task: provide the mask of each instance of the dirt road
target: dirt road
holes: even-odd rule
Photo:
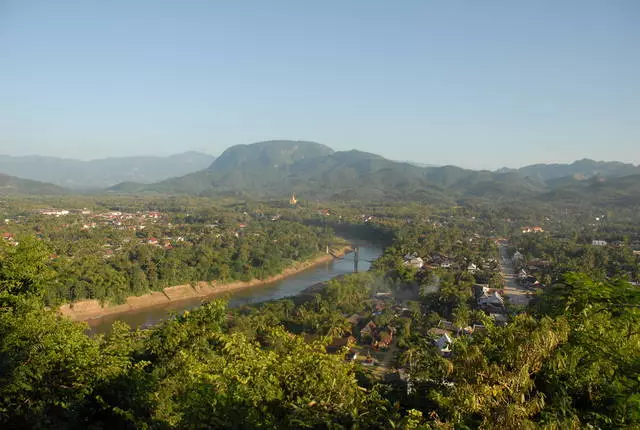
[[[531,299],[526,288],[520,285],[518,282],[510,256],[508,254],[506,245],[500,245],[500,253],[501,257],[500,268],[505,283],[504,294],[509,300],[510,304],[515,305],[527,305]]]

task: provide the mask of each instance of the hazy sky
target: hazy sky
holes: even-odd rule
[[[217,155],[230,145],[277,138],[307,139],[324,143],[337,150],[357,148],[400,160],[483,168],[572,160],[585,157],[640,163],[640,0],[434,1],[333,1],[99,0],[0,0],[0,153],[54,155],[86,159],[115,155],[167,154],[196,149]]]

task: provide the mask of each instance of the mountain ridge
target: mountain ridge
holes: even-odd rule
[[[28,194],[31,195],[58,195],[67,194],[68,190],[53,184],[20,178],[0,173],[0,195]]]
[[[230,194],[258,197],[282,197],[292,192],[303,193],[310,198],[327,199],[400,199],[425,198],[437,200],[460,197],[503,198],[518,197],[536,198],[552,192],[557,188],[568,194],[572,189],[579,194],[584,192],[582,180],[592,178],[615,178],[639,172],[640,168],[629,163],[605,162],[583,159],[570,164],[532,165],[516,169],[500,169],[496,171],[466,169],[452,165],[421,167],[413,163],[390,160],[379,155],[357,150],[337,151],[316,142],[277,140],[230,147],[204,171],[196,172],[177,178],[168,179],[148,186],[131,184],[111,188],[111,192],[145,192],[198,194],[203,195]]]
[[[182,194],[208,196],[236,196],[246,198],[282,198],[294,192],[311,199],[368,200],[407,200],[454,201],[461,198],[556,200],[593,200],[604,204],[640,201],[640,167],[623,162],[603,162],[586,159],[564,164],[534,164],[517,169],[473,170],[450,165],[422,167],[410,162],[394,161],[372,153],[356,150],[336,151],[325,145],[310,141],[273,140],[229,147],[208,165],[181,176],[167,178],[148,184],[126,178],[104,190],[110,193],[133,194]],[[23,184],[29,190],[38,189],[56,194],[64,191],[57,188],[48,188],[42,182],[39,186]],[[120,158],[111,158],[110,162],[117,162]],[[186,157],[199,153],[186,153]],[[143,156],[137,160],[149,160]]]
[[[195,151],[190,151],[166,156],[141,156],[101,158],[87,161],[70,158],[65,158],[35,155],[19,156],[0,155],[0,172],[8,175],[37,181],[50,183],[70,189],[102,189],[123,182],[132,182],[153,183],[171,177],[178,177],[194,171],[205,169],[214,161],[215,157]]]

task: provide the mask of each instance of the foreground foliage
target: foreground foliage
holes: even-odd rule
[[[87,337],[84,325],[65,320],[44,307],[44,296],[58,275],[50,270],[48,249],[42,242],[28,239],[16,247],[4,246],[0,255],[0,426],[4,428],[395,428],[598,428],[639,428],[640,419],[640,293],[637,287],[619,280],[594,281],[585,274],[567,273],[539,294],[533,306],[502,328],[484,320],[486,330],[457,338],[449,358],[438,355],[426,333],[438,310],[464,323],[481,317],[468,308],[467,294],[474,278],[442,275],[440,291],[423,295],[422,301],[411,304],[400,318],[386,311],[372,318],[379,323],[399,326],[397,363],[408,373],[408,384],[368,380],[359,365],[345,361],[343,354],[326,354],[325,347],[334,336],[342,336],[350,329],[345,317],[353,312],[371,315],[367,298],[380,288],[421,288],[430,282],[398,265],[391,249],[377,265],[378,271],[335,280],[300,303],[285,300],[240,310],[228,310],[224,302],[216,301],[172,319],[152,330],[134,331],[119,323],[109,336]],[[479,242],[473,256],[492,254],[485,242]],[[398,254],[412,250],[402,248],[408,239],[397,239]],[[410,247],[434,247],[422,238]]]

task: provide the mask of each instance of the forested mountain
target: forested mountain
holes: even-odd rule
[[[120,157],[99,159],[86,161],[53,157],[35,156],[24,156],[16,157],[0,155],[0,173],[43,182],[48,182],[61,186],[74,189],[102,189],[126,181],[132,181],[142,183],[152,183],[172,177],[176,177],[207,168],[216,157],[197,152],[186,152],[165,157],[153,156]]]
[[[38,195],[63,194],[67,191],[65,189],[56,185],[25,179],[18,178],[0,173],[0,195],[15,194],[34,194]]]
[[[107,192],[123,194],[134,193],[184,194],[208,196],[228,195],[254,198],[285,197],[295,192],[303,199],[375,201],[387,200],[404,201],[408,200],[453,201],[462,198],[553,200],[586,201],[599,204],[623,204],[640,201],[640,189],[637,185],[640,167],[618,162],[601,162],[585,159],[569,164],[537,164],[515,169],[502,169],[495,171],[466,169],[454,166],[419,166],[414,163],[393,161],[375,154],[355,150],[337,151],[318,143],[306,141],[274,140],[229,147],[218,159],[204,154],[192,152],[166,157],[134,157],[112,158],[87,162],[44,157],[0,157],[0,170],[20,177],[49,182],[72,189],[107,188]],[[40,194],[59,193],[59,189],[39,187]],[[12,192],[19,193],[21,188],[13,188]]]
[[[335,152],[325,145],[303,141],[267,141],[248,145],[233,146],[225,151],[208,169],[149,185],[125,183],[112,187],[110,191],[123,193],[134,192],[180,193],[205,195],[228,194],[255,197],[283,197],[294,192],[306,199],[377,200],[406,200],[417,199],[442,200],[464,197],[549,199],[569,197],[590,198],[592,191],[598,202],[614,197],[640,197],[640,193],[632,187],[620,193],[608,182],[598,185],[592,181],[620,178],[639,170],[635,165],[615,162],[597,162],[590,160],[581,160],[569,165],[534,165],[515,170],[503,169],[493,172],[485,170],[477,171],[453,166],[421,167],[414,164],[389,160],[378,155],[355,150]]]
[[[229,148],[217,159],[213,163],[208,170],[221,171],[230,171],[240,169],[242,170],[260,168],[284,168],[300,160],[326,156],[333,153],[332,149],[324,145],[315,142],[301,141],[274,140],[255,143],[250,145],[236,145]]]
[[[589,159],[582,159],[569,164],[538,164],[530,165],[517,169],[501,169],[500,172],[517,172],[522,176],[535,178],[541,181],[546,181],[563,178],[570,177],[577,179],[587,179],[595,176],[606,177],[619,177],[637,174],[640,174],[640,166],[636,166],[628,163],[596,161]]]
[[[556,181],[550,191],[542,196],[554,200],[564,199],[562,200],[588,201],[605,204],[640,204],[640,174],[626,176],[609,178],[599,177],[594,177],[588,180],[575,180],[568,179]]]

